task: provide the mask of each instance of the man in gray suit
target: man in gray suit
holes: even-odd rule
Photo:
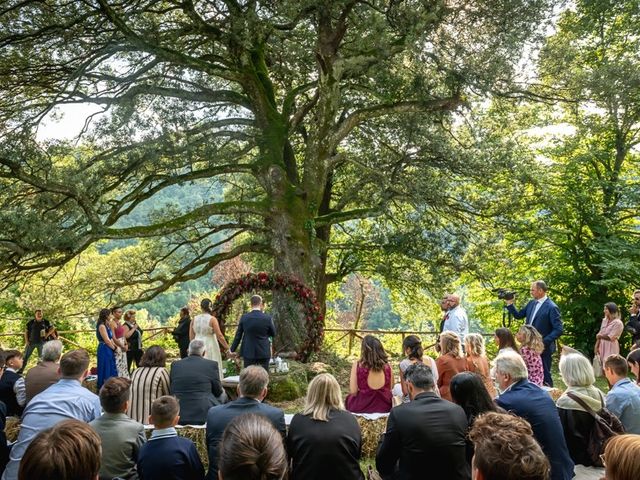
[[[172,363],[170,374],[170,392],[178,398],[180,405],[180,425],[200,425],[205,423],[209,409],[214,406],[223,403],[226,399],[219,376],[219,367],[217,362],[203,358],[205,351],[204,342],[196,339],[191,341],[189,345],[189,356],[185,358]]]
[[[99,392],[101,406],[105,413],[100,417],[94,420],[89,424],[101,438],[102,450],[101,464],[99,474],[100,479],[107,479],[120,478],[128,480],[138,480],[136,465],[139,449],[146,441],[143,425],[129,418],[126,414],[130,397],[131,380],[120,377],[112,377],[107,380]]]

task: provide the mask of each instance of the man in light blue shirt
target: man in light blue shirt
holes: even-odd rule
[[[449,294],[446,297],[448,312],[443,327],[443,331],[451,331],[457,333],[460,338],[462,345],[464,345],[464,339],[469,331],[469,324],[467,315],[465,309],[460,304],[460,299],[459,295]]]
[[[84,350],[74,350],[65,354],[60,361],[60,372],[61,378],[58,382],[34,397],[29,403],[24,411],[19,435],[17,441],[11,450],[9,462],[1,480],[16,480],[21,459],[30,443],[38,433],[64,420],[73,419],[89,422],[102,415],[99,397],[83,387],[81,383],[86,376],[89,363],[89,354]]]
[[[628,377],[628,365],[626,359],[619,355],[614,354],[607,357],[604,363],[604,373],[611,387],[606,397],[606,408],[617,416],[624,426],[626,433],[635,434],[640,434],[640,388],[633,383]]]

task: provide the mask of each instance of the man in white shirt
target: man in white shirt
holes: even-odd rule
[[[464,343],[464,339],[469,331],[469,324],[467,315],[465,309],[460,304],[460,296],[453,294],[448,294],[446,297],[448,308],[449,306],[448,314],[443,326],[443,331],[451,331],[457,333],[463,345]]]

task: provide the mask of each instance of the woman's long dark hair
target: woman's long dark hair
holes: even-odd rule
[[[512,333],[509,329],[505,328],[499,328],[495,330],[495,335],[499,341],[499,349],[508,348],[512,348],[514,351],[519,352],[519,350],[516,344],[514,337]]]
[[[382,371],[388,360],[388,357],[381,342],[378,338],[371,335],[366,335],[362,340],[360,364],[364,367],[376,371]]]
[[[465,412],[470,425],[477,416],[488,411],[497,411],[497,407],[491,398],[480,375],[470,372],[462,372],[457,374],[451,379],[450,386],[450,392],[453,400],[456,404],[460,405]]]
[[[408,335],[403,341],[402,348],[403,346],[403,355],[408,348],[410,351],[408,355],[408,359],[422,361],[424,353],[421,340],[418,336],[414,335]]]
[[[107,320],[108,320],[111,314],[111,309],[107,308],[100,309],[99,316],[97,321],[97,325],[105,324]]]

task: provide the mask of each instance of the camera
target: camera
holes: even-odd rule
[[[513,300],[516,294],[514,291],[512,291],[502,288],[492,290],[497,294],[497,298],[503,300]]]

